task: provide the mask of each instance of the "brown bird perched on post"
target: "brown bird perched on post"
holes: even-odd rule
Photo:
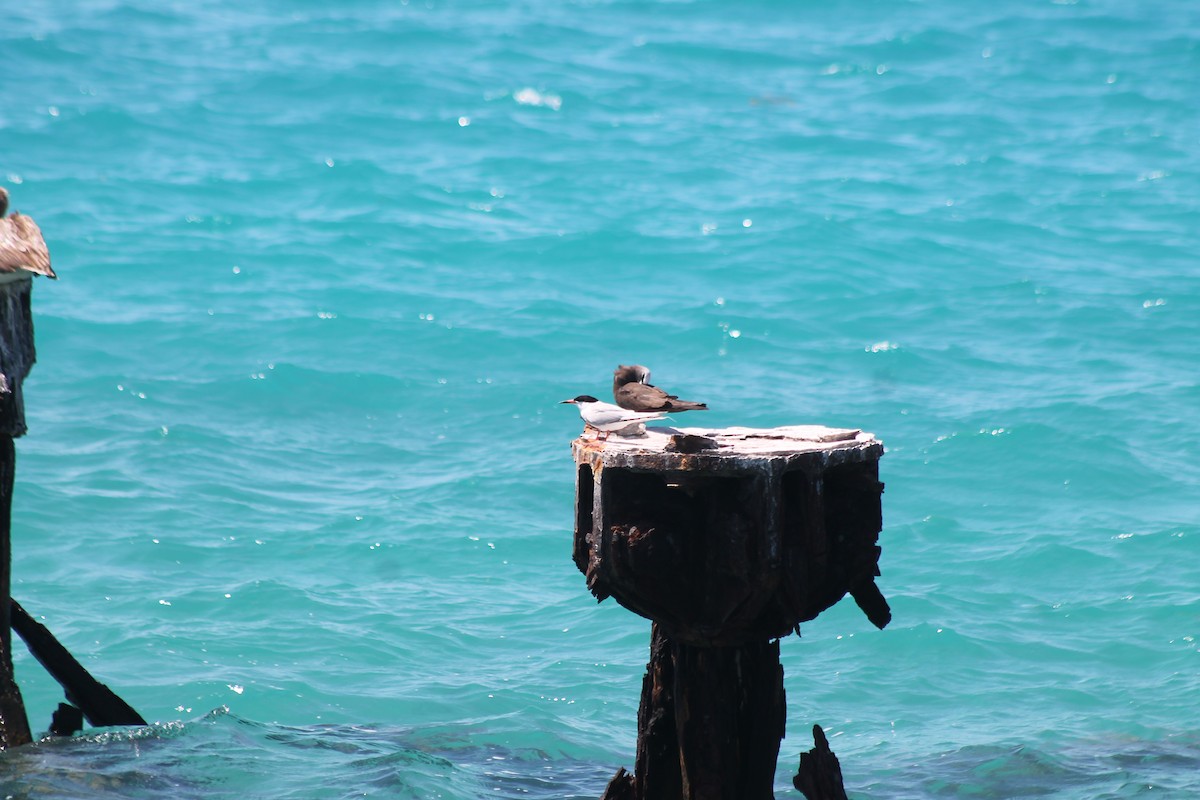
[[[694,410],[707,410],[707,404],[682,400],[649,383],[651,370],[642,365],[620,365],[614,372],[613,392],[616,404],[622,408],[640,412],[678,412]]]
[[[54,279],[58,278],[50,265],[50,258],[47,246],[39,227],[30,217],[16,212],[5,218],[9,200],[8,192],[0,186],[0,283],[16,280],[32,274],[38,274]]]

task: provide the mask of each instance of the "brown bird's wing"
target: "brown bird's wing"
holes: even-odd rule
[[[10,217],[0,220],[0,272],[13,272],[20,269],[46,276],[53,279],[57,277],[50,265],[50,257],[44,238],[38,226],[30,217],[14,212]]]
[[[623,385],[615,390],[614,395],[617,405],[630,410],[641,411],[658,411],[665,410],[670,402],[670,397],[662,390],[650,385],[636,382],[631,382]]]
[[[698,402],[682,400],[673,395],[668,395],[670,404],[668,410],[677,412],[693,410],[707,410],[707,404],[702,402]]]
[[[614,392],[615,399],[618,406],[631,410],[640,411],[673,411],[704,410],[708,407],[704,404],[681,400],[676,396],[668,394],[660,388],[645,383],[627,383]]]

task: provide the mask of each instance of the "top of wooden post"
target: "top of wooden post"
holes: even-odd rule
[[[661,624],[674,640],[714,647],[781,637],[850,593],[874,624],[882,628],[890,618],[890,609],[874,583],[880,551],[877,543],[882,524],[879,460],[885,448],[872,434],[857,430],[805,425],[773,428],[649,428],[643,436],[599,436],[591,430],[571,443],[577,467],[574,559],[596,598],[614,597],[625,607]]]
[[[588,463],[593,469],[613,467],[655,472],[694,471],[730,473],[786,471],[793,467],[877,460],[883,454],[883,444],[872,434],[856,429],[842,429],[816,425],[795,425],[772,428],[731,427],[722,429],[649,427],[643,436],[622,436],[610,434],[606,440],[589,430],[571,443],[576,464]]]
[[[32,277],[27,274],[23,279],[0,281],[0,435],[15,437],[23,436],[27,431],[23,398],[22,384],[36,360],[31,304]]]

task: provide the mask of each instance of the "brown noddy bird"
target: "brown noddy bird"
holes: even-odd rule
[[[52,279],[58,278],[50,265],[50,256],[40,228],[30,217],[16,212],[5,218],[9,199],[7,190],[0,186],[0,283],[18,279],[31,273],[43,275]]]
[[[705,403],[682,400],[649,383],[651,370],[642,365],[620,365],[614,372],[613,393],[617,405],[628,410],[643,412],[678,412],[694,410],[708,410]]]

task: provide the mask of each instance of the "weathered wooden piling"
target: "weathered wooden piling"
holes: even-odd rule
[[[882,485],[878,479],[878,462],[884,446],[869,433],[816,426],[796,426],[770,429],[649,429],[643,438],[581,436],[571,444],[577,467],[574,559],[599,601],[611,596],[628,609],[652,620],[650,655],[641,695],[635,773],[619,771],[604,794],[606,800],[764,800],[771,797],[786,711],[778,641],[849,593],[878,628],[890,621],[890,608],[877,588]]]
[[[145,725],[145,720],[106,686],[95,680],[46,629],[11,598],[11,513],[15,471],[14,439],[27,433],[22,386],[36,360],[31,300],[34,275],[56,278],[43,235],[34,220],[17,212],[7,217],[8,193],[0,186],[0,750],[32,741],[26,710],[13,674],[11,633],[15,628],[38,660],[63,687],[68,700],[80,708],[61,703],[52,720],[51,731],[64,736],[79,730],[83,715],[94,725]]]
[[[26,433],[22,385],[35,361],[31,304],[32,277],[0,283],[0,749],[30,742],[32,738],[22,696],[13,676],[10,604],[11,546],[11,513],[15,468],[14,438]]]

